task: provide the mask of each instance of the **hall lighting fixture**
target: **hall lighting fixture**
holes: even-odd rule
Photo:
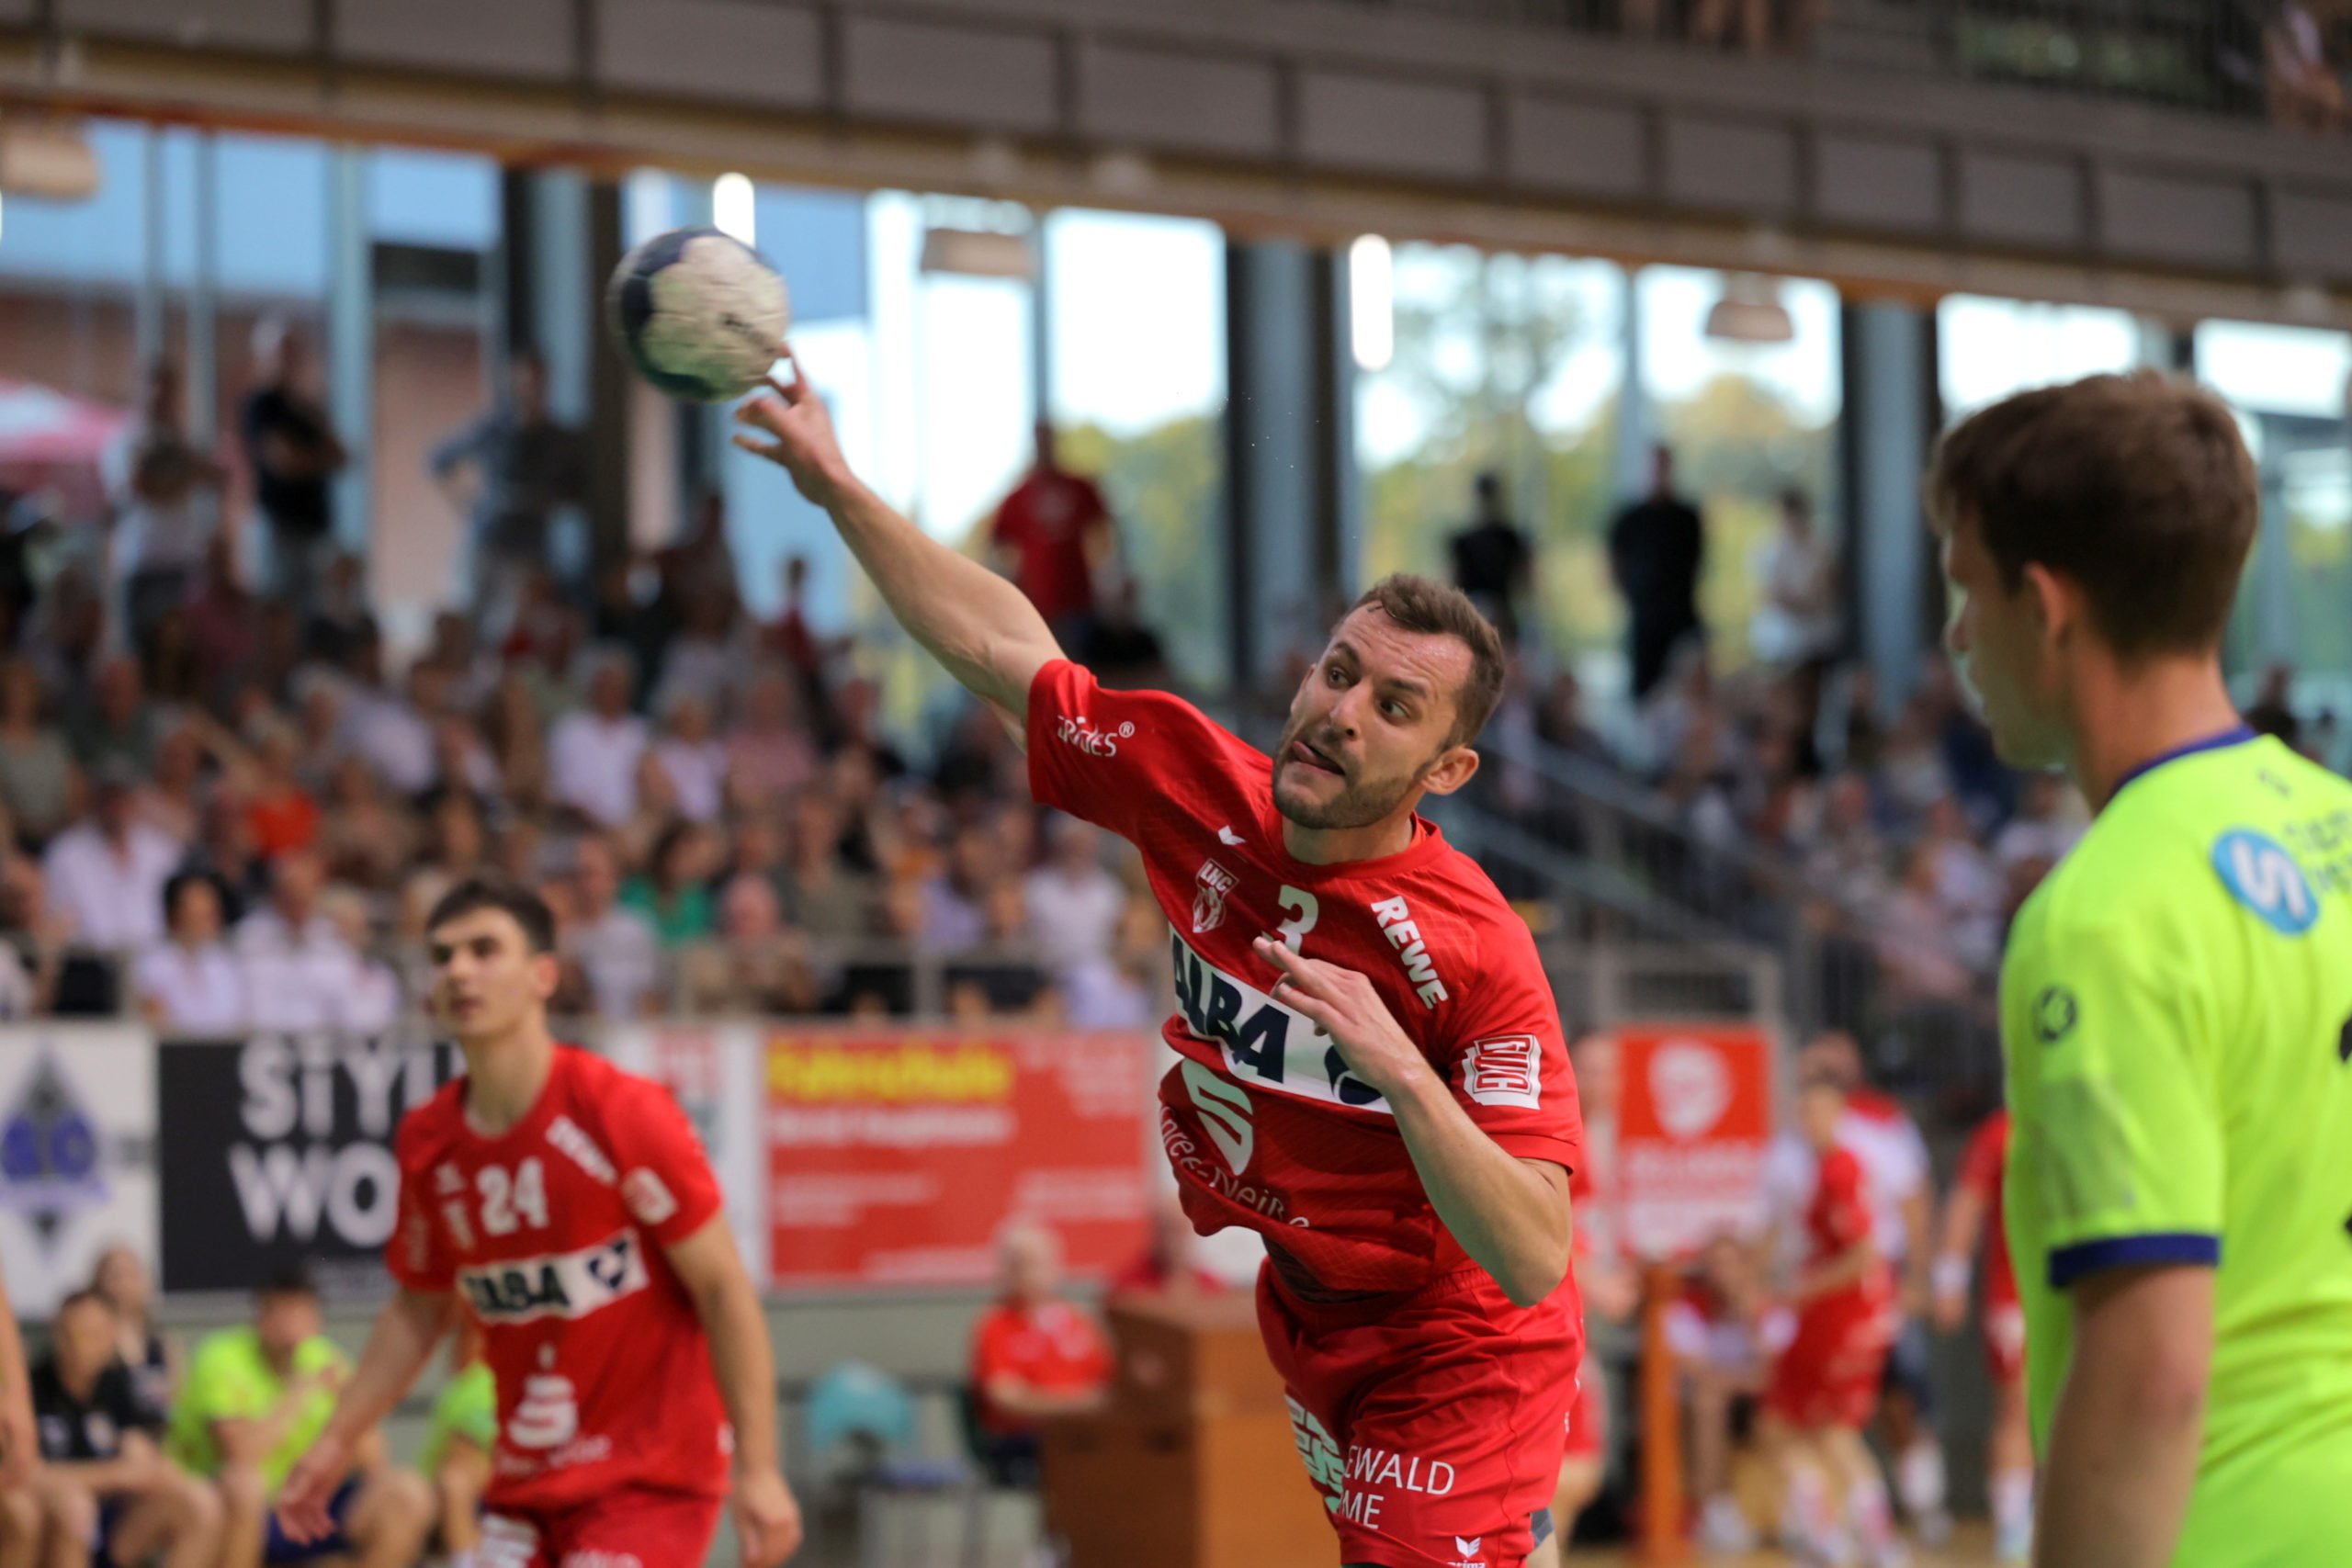
[[[713,226],[747,246],[756,246],[756,192],[752,181],[741,173],[728,173],[715,180],[712,189]]]
[[[1349,250],[1349,278],[1351,350],[1357,367],[1374,373],[1386,367],[1393,358],[1395,344],[1393,251],[1387,240],[1376,235],[1364,235],[1353,242]]]
[[[0,192],[67,201],[87,200],[97,192],[101,178],[101,166],[78,125],[41,119],[0,118]]]
[[[1723,296],[1708,313],[1704,329],[1706,337],[1727,342],[1761,344],[1789,343],[1794,336],[1792,321],[1772,280],[1758,274],[1736,273],[1726,276]]]
[[[946,274],[1030,281],[1035,276],[1035,260],[1029,236],[992,231],[935,227],[925,231],[920,260],[921,271],[929,274]]]

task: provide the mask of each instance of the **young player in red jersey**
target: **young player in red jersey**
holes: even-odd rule
[[[498,1388],[499,1423],[478,1568],[695,1568],[706,1560],[732,1472],[734,1517],[747,1568],[768,1568],[788,1558],[801,1536],[798,1510],[778,1471],[772,1361],[761,1304],[720,1213],[717,1183],[686,1119],[664,1089],[550,1038],[545,1007],[558,982],[552,916],[534,893],[499,881],[470,880],[449,891],[427,919],[435,1010],[464,1052],[467,1072],[402,1120],[396,1144],[401,1176],[398,1228],[386,1252],[399,1292],[384,1311],[332,1421],[280,1492],[280,1518],[295,1539],[316,1539],[352,1437],[375,1426],[407,1391],[459,1311],[480,1322]]]
[[[1947,1333],[1958,1330],[1965,1320],[1970,1271],[1982,1236],[1984,1262],[1981,1327],[1995,1389],[1994,1416],[1988,1438],[1988,1467],[1996,1555],[2003,1562],[2025,1562],[2031,1546],[2033,1466],[2024,1382],[2025,1321],[2007,1244],[2003,1213],[2003,1172],[2009,1135],[2009,1114],[2004,1108],[1983,1122],[1967,1145],[1944,1217],[1940,1247],[1934,1268],[1938,1325]]]
[[[899,518],[847,469],[822,403],[803,376],[743,407],[739,444],[787,468],[802,494],[825,509],[902,625],[1023,742],[1036,797],[1134,841],[1172,932],[1178,1008],[1163,1034],[1181,1060],[1161,1084],[1161,1138],[1196,1230],[1248,1226],[1268,1242],[1258,1297],[1263,1338],[1288,1387],[1298,1445],[1339,1533],[1342,1563],[1386,1568],[1508,1568],[1555,1560],[1544,1508],[1557,1475],[1582,1337],[1570,1256],[1568,1173],[1582,1160],[1577,1099],[1555,1010],[1529,931],[1482,873],[1413,810],[1422,795],[1459,789],[1478,766],[1469,743],[1492,709],[1504,674],[1499,638],[1461,594],[1416,580],[1390,580],[1347,615],[1299,690],[1275,755],[1258,751],[1170,694],[1106,691],[1071,662],[1020,590]]]
[[[1862,1163],[1838,1138],[1846,1098],[1835,1078],[1817,1073],[1803,1081],[1798,1106],[1799,1128],[1819,1160],[1815,1185],[1803,1219],[1809,1250],[1793,1292],[1797,1305],[1796,1332],[1776,1366],[1766,1397],[1766,1440],[1781,1467],[1786,1489],[1783,1531],[1805,1555],[1832,1565],[1852,1562],[1853,1544],[1844,1526],[1849,1520],[1873,1568],[1889,1568],[1906,1560],[1893,1526],[1886,1491],[1860,1433],[1872,1415],[1894,1326],[1894,1292],[1891,1272],[1874,1239]],[[1842,1494],[1844,1520],[1829,1493]]]

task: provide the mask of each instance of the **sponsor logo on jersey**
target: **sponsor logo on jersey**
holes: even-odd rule
[[[1122,722],[1114,729],[1099,728],[1086,716],[1064,716],[1057,723],[1056,732],[1058,740],[1088,755],[1102,758],[1112,758],[1118,754],[1120,741],[1132,738],[1136,731],[1133,722]]]
[[[611,1161],[581,1127],[567,1115],[559,1114],[551,1123],[547,1134],[548,1141],[582,1169],[607,1188],[616,1184],[617,1174]]]
[[[462,1200],[452,1199],[442,1205],[442,1212],[453,1242],[457,1248],[462,1252],[469,1252],[475,1247],[475,1238],[469,1213]],[[424,1266],[421,1260],[417,1265],[420,1269]]]
[[[1514,1035],[1475,1041],[1464,1057],[1464,1090],[1473,1101],[1485,1105],[1538,1109],[1541,1090],[1541,1048],[1532,1035]]]
[[[633,1217],[642,1225],[651,1228],[659,1227],[677,1213],[679,1207],[677,1201],[657,1173],[650,1169],[640,1168],[631,1171],[622,1184],[624,1201]]]
[[[1244,838],[1234,830],[1229,824],[1219,827],[1217,837],[1220,843],[1228,847],[1238,847],[1246,843]]]
[[[1458,1558],[1452,1568],[1485,1568],[1480,1553],[1484,1538],[1465,1538],[1454,1537],[1453,1540]]]
[[[527,1450],[545,1450],[561,1447],[578,1435],[579,1411],[575,1388],[569,1379],[554,1374],[535,1374],[526,1378],[522,1394],[503,1433],[508,1444]]]
[[[2211,860],[2226,888],[2236,900],[2280,933],[2292,936],[2304,934],[2317,922],[2321,908],[2316,894],[2295,856],[2278,842],[2257,831],[2241,829],[2223,833],[2214,843]]]
[[[1238,886],[1238,876],[1211,858],[1204,862],[1196,876],[1196,894],[1193,908],[1193,931],[1196,935],[1220,927],[1227,915],[1227,896]]]
[[[1393,1114],[1384,1098],[1355,1076],[1317,1024],[1250,985],[1216,969],[1171,931],[1176,998],[1182,1019],[1194,1037],[1221,1046],[1230,1077],[1242,1085],[1331,1104]]]
[[[444,1161],[435,1168],[435,1179],[438,1192],[445,1196],[460,1194],[466,1190],[463,1174],[453,1162]]]
[[[623,1231],[603,1243],[573,1252],[483,1263],[460,1269],[458,1282],[479,1318],[485,1324],[515,1324],[548,1318],[581,1319],[648,1286],[650,1280],[645,1259],[632,1232]]]
[[[1431,1009],[1449,995],[1436,970],[1420,929],[1411,918],[1406,899],[1399,896],[1374,902],[1369,907],[1392,948],[1396,949],[1408,979],[1425,1008]]]
[[[2075,993],[2065,986],[2053,984],[2043,988],[2036,998],[2033,1006],[2033,1027],[2037,1041],[2045,1045],[2055,1044],[2070,1034],[2079,1019],[2079,1006]]]

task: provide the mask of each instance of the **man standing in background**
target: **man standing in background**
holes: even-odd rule
[[[243,405],[241,427],[245,455],[254,475],[256,502],[268,529],[271,594],[306,615],[334,542],[331,480],[348,462],[348,454],[336,435],[325,407],[310,387],[309,344],[300,330],[272,316],[256,325],[254,345],[257,383]]]
[[[1059,466],[1053,425],[1041,418],[1035,426],[1036,457],[1033,468],[1001,503],[990,525],[989,539],[999,570],[1013,580],[1065,646],[1083,646],[1095,616],[1098,586],[1117,553],[1115,531],[1107,503],[1093,482]]]
[[[171,360],[158,358],[148,367],[141,418],[123,430],[106,452],[102,466],[114,516],[108,562],[120,589],[124,624],[134,647],[143,649],[152,628],[166,609],[187,598],[218,519],[219,497],[226,475],[219,463],[190,443],[182,421],[181,377]]]
[[[537,350],[524,346],[510,354],[506,395],[498,404],[441,442],[431,454],[429,469],[454,510],[470,521],[470,605],[478,620],[494,612],[510,615],[525,574],[548,567],[553,521],[559,511],[583,502],[587,487],[586,447],[582,433],[553,419],[548,409],[547,367]],[[458,479],[459,468],[471,468],[470,485]]]
[[[1517,648],[1522,629],[1521,603],[1530,582],[1532,554],[1524,531],[1509,514],[1503,500],[1499,477],[1492,470],[1479,472],[1475,481],[1476,514],[1471,524],[1452,537],[1451,552],[1455,585],[1485,613],[1502,636],[1506,648]]]
[[[1660,444],[1652,454],[1652,483],[1647,496],[1622,510],[1610,527],[1608,541],[1612,580],[1625,600],[1629,615],[1629,691],[1636,704],[1645,698],[1665,675],[1679,643],[1702,630],[1695,601],[1704,547],[1701,512],[1675,492],[1673,450]]]

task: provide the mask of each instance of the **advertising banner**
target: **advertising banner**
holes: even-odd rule
[[[1618,1154],[1625,1247],[1634,1257],[1668,1261],[1684,1256],[1721,1231],[1752,1232],[1763,1224],[1762,1171],[1771,1131],[1772,1052],[1770,1034],[1754,1024],[1642,1025],[1621,1030],[1623,1083]]]
[[[1145,1232],[1148,1041],[1135,1034],[1080,1032],[944,1033],[912,1031],[854,1032],[808,1031],[772,1034],[764,1059],[770,1279],[778,1289],[978,1285],[994,1278],[996,1239],[1010,1221],[1039,1221],[1057,1233],[1071,1274],[1097,1278],[1123,1265],[1140,1248]]]
[[[380,1249],[395,1227],[398,1181],[392,1142],[400,1117],[459,1069],[457,1051],[417,1033],[397,1032],[376,1037],[271,1033],[232,1043],[164,1041],[155,1050],[153,1073],[163,1111],[158,1131],[164,1285],[170,1291],[245,1291],[275,1270],[309,1263],[331,1288],[381,1288]]]
[[[134,1247],[152,1271],[157,1267],[156,1091],[153,1051],[148,1032],[135,1025],[32,1023],[0,1029],[0,1262],[14,1308],[24,1317],[44,1317],[62,1296],[89,1283],[98,1256],[118,1242]]]

